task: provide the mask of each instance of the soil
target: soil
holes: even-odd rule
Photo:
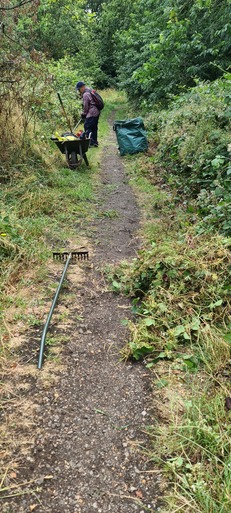
[[[62,324],[56,322],[54,333],[64,345],[61,354],[61,364],[49,361],[48,356],[41,370],[30,371],[35,362],[27,358],[26,344],[22,353],[21,377],[18,366],[17,379],[12,371],[11,381],[15,379],[14,388],[24,400],[17,406],[21,416],[11,450],[9,466],[6,470],[1,505],[3,513],[25,513],[33,511],[37,513],[139,513],[159,511],[162,482],[160,474],[154,469],[149,457],[150,443],[146,428],[154,422],[151,373],[142,364],[122,361],[120,352],[129,335],[123,319],[132,317],[129,299],[111,292],[104,277],[104,271],[109,265],[134,258],[139,247],[140,212],[116,146],[115,136],[112,130],[103,151],[104,156],[101,166],[101,182],[98,192],[98,204],[99,214],[89,227],[89,260],[69,267],[67,285],[59,301],[59,310],[63,315]],[[31,334],[31,345],[36,335],[41,334],[41,328],[36,328]],[[91,153],[90,160],[98,156],[96,147]],[[9,405],[9,430],[13,419]],[[69,312],[66,322],[64,312]]]

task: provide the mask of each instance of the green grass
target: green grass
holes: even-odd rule
[[[154,428],[153,437],[156,451],[162,464],[165,475],[176,483],[174,492],[167,497],[168,508],[164,511],[177,511],[177,509],[190,513],[195,511],[199,513],[226,513],[230,512],[231,474],[231,460],[230,456],[231,440],[230,416],[225,409],[224,393],[218,392],[214,397],[211,392],[208,400],[208,396],[211,390],[207,390],[207,394],[202,394],[196,388],[196,397],[185,406],[186,411],[180,422],[173,418],[169,427],[165,432]]]
[[[48,123],[38,122],[36,135],[27,133],[28,152],[26,162],[22,153],[22,162],[18,153],[17,168],[9,165],[9,181],[1,184],[0,195],[1,210],[0,215],[0,259],[1,267],[0,288],[2,328],[0,333],[2,340],[9,328],[4,321],[8,305],[17,304],[17,295],[21,286],[26,286],[26,280],[27,270],[31,272],[30,280],[35,287],[45,284],[49,272],[48,265],[54,250],[67,249],[75,240],[75,245],[81,244],[82,238],[87,236],[90,221],[97,215],[97,192],[101,159],[105,158],[104,151],[105,142],[109,129],[108,118],[117,107],[123,105],[125,101],[124,96],[114,91],[108,90],[103,93],[105,101],[105,108],[100,116],[99,129],[100,149],[88,149],[89,168],[84,163],[75,170],[71,170],[66,166],[65,158],[50,140],[51,129]],[[21,302],[19,315],[26,325],[30,324],[30,320],[26,313],[28,298],[23,306]],[[117,216],[116,211],[109,211],[101,214],[111,217]],[[41,146],[41,134],[44,140]]]
[[[142,232],[143,246],[131,263],[124,262],[119,266],[108,268],[107,272],[114,291],[129,295],[132,299],[135,322],[125,320],[130,332],[130,338],[122,351],[122,358],[142,359],[153,374],[154,384],[154,396],[159,397],[155,410],[158,417],[148,429],[154,447],[149,456],[165,475],[168,485],[164,498],[163,513],[175,513],[179,511],[186,513],[228,513],[230,509],[231,490],[230,483],[231,464],[230,455],[230,413],[225,406],[225,399],[230,393],[228,377],[230,373],[230,240],[216,233],[204,233],[199,235],[197,231],[197,217],[185,208],[184,203],[176,200],[176,190],[163,185],[160,170],[156,174],[152,159],[145,155],[138,155],[133,159],[125,158],[127,170],[143,214]],[[165,398],[173,395],[173,405]],[[166,412],[162,415],[162,405],[166,403]],[[185,394],[178,397],[179,389]]]

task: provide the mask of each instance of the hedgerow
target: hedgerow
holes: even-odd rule
[[[230,89],[231,74],[226,74],[224,78],[209,84],[201,83],[190,92],[175,99],[168,110],[150,114],[148,121],[149,127],[155,131],[155,138],[158,144],[154,159],[155,166],[161,168],[165,179],[177,192],[177,200],[185,201],[189,211],[198,213],[203,221],[199,227],[199,231],[210,230],[217,230],[229,235],[231,231],[231,206],[230,202],[231,196],[231,168],[230,159],[231,145],[230,102],[231,98]]]

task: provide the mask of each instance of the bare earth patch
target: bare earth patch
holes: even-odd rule
[[[67,285],[62,293],[53,319],[46,359],[41,371],[36,368],[37,350],[42,327],[35,327],[27,338],[23,337],[19,344],[22,349],[20,362],[5,371],[5,379],[9,386],[4,389],[4,401],[2,431],[2,458],[3,464],[1,482],[1,512],[6,513],[65,513],[140,513],[157,511],[162,488],[161,477],[148,459],[149,439],[145,432],[145,427],[153,422],[154,413],[153,408],[151,373],[141,364],[120,362],[120,351],[128,335],[122,320],[130,316],[130,304],[128,300],[109,291],[102,274],[106,266],[135,256],[138,247],[139,211],[125,173],[122,160],[118,154],[112,132],[104,151],[106,157],[102,163],[101,184],[98,191],[98,216],[89,228],[92,235],[88,244],[90,255],[89,262],[70,266],[67,277]],[[59,274],[61,266],[52,266],[51,277]]]

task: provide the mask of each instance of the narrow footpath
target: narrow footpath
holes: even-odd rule
[[[21,464],[21,475],[23,480],[31,480],[34,493],[3,501],[4,513],[98,513],[139,513],[159,511],[160,477],[154,472],[147,453],[150,442],[144,428],[153,422],[151,377],[148,370],[141,364],[121,361],[120,352],[128,335],[126,326],[121,321],[130,316],[129,300],[109,291],[102,272],[105,266],[135,257],[138,248],[139,210],[124,169],[123,162],[118,153],[115,136],[111,128],[108,144],[103,152],[105,157],[102,163],[101,184],[98,194],[98,209],[103,215],[99,215],[89,228],[91,235],[89,242],[92,248],[89,262],[84,271],[84,279],[80,284],[72,285],[71,327],[69,327],[70,341],[66,343],[62,356],[64,366],[55,385],[45,390],[41,390],[38,377],[33,386],[34,402],[36,406],[33,416],[36,434],[31,443],[30,456]]]

